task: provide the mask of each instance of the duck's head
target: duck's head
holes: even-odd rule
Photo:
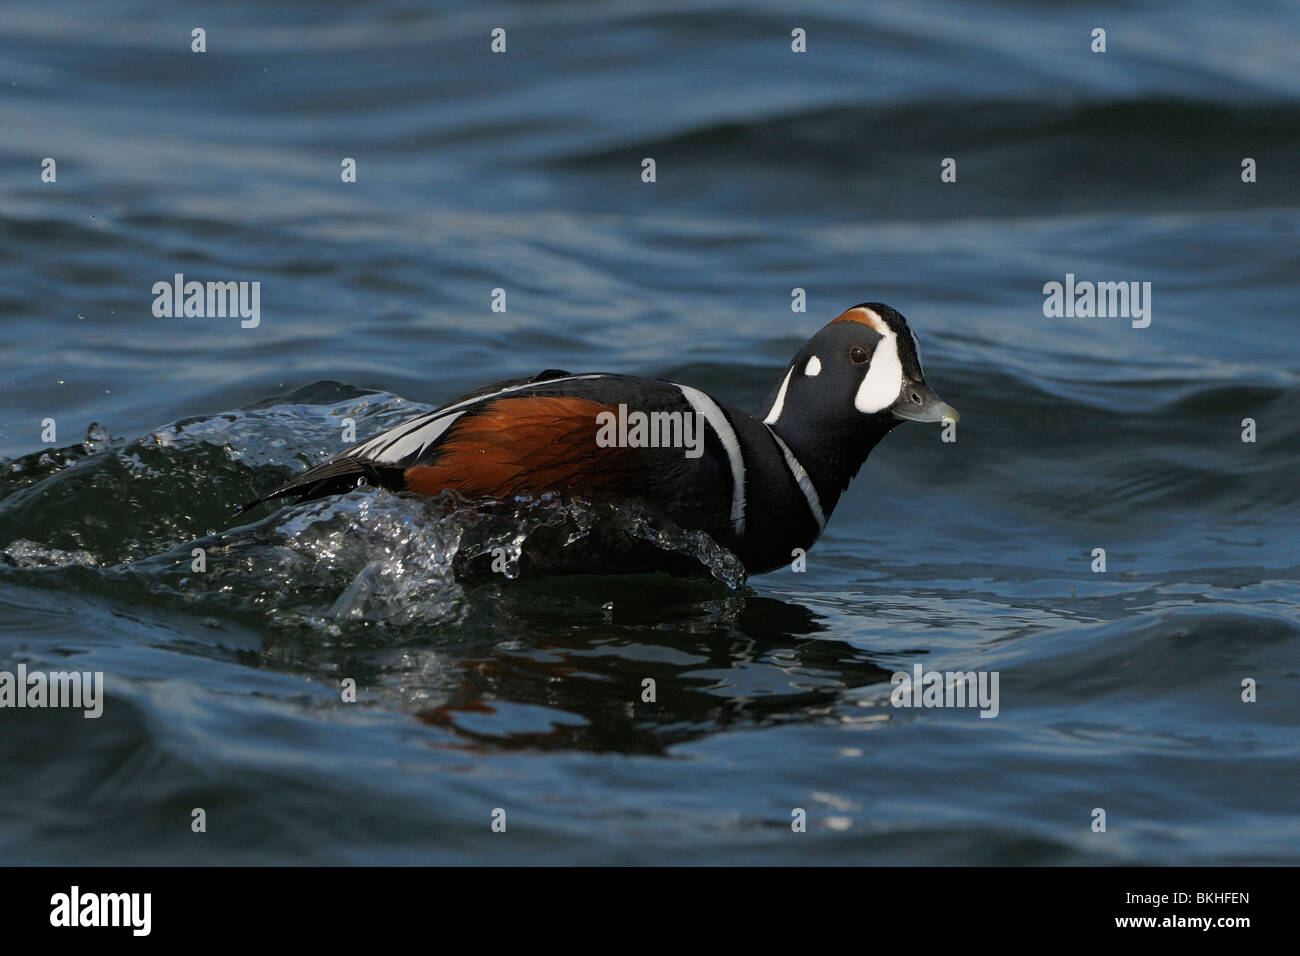
[[[754,414],[792,444],[809,445],[852,440],[855,435],[878,439],[904,420],[924,422],[957,421],[958,413],[926,385],[917,340],[903,316],[890,306],[872,302],[851,307],[819,331],[796,354],[782,380]]]

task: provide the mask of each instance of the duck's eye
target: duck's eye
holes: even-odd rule
[[[855,346],[850,349],[849,356],[851,360],[854,364],[863,364],[867,362],[869,357],[867,350],[860,346]]]

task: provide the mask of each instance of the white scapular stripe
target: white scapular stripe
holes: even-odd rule
[[[455,421],[466,412],[462,411],[440,417],[410,432],[374,456],[377,462],[390,463],[397,463],[409,457],[417,458],[429,446],[438,440]]]
[[[793,372],[793,367],[791,367],[781,384],[777,396],[771,409],[763,421],[769,425],[777,421],[783,409],[786,393],[789,381]]]
[[[768,428],[783,454],[788,467],[805,497],[811,512],[820,530],[824,529],[826,521],[817,492],[805,470],[784,441],[773,431]]]
[[[379,456],[374,460],[386,462],[399,460],[400,456],[394,457],[397,447],[412,448],[407,442],[417,434],[423,433],[430,424],[437,423],[446,416],[480,402],[488,401],[509,393],[525,389],[542,387],[555,383],[595,379],[609,377],[604,372],[549,379],[543,382],[530,382],[506,387],[490,393],[478,396],[429,412],[389,429],[359,445],[340,454],[337,458],[358,458]],[[435,434],[422,443],[426,446],[438,438],[455,419],[439,424]],[[384,446],[396,440],[397,444],[392,448],[383,451]]]
[[[813,377],[819,375],[822,367],[818,356],[814,355],[807,362],[804,373],[806,376]]]
[[[734,532],[738,535],[743,534],[745,525],[745,465],[738,438],[724,413],[710,397],[696,389],[675,383],[695,412],[702,415],[718,436],[728,456],[733,480],[731,521]]]
[[[875,349],[867,372],[855,395],[854,405],[859,412],[870,414],[885,410],[897,400],[903,386],[903,372],[897,349],[897,338],[894,332],[882,323],[882,339]]]

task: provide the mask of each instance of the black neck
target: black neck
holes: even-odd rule
[[[789,448],[809,476],[817,492],[824,514],[828,517],[843,492],[859,471],[872,450],[901,421],[890,414],[862,415],[851,410],[838,420],[826,418],[825,409],[809,408],[787,400],[776,423],[769,426]],[[780,382],[752,414],[754,418],[762,421],[771,411],[780,389]]]
[[[843,492],[857,474],[873,449],[900,422],[895,419],[881,422],[868,418],[861,426],[851,429],[823,429],[820,433],[797,427],[794,423],[778,422],[770,427],[786,444],[808,474],[819,496],[824,514],[828,517]]]

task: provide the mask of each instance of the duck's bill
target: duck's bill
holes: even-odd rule
[[[959,421],[959,414],[952,406],[943,401],[925,385],[908,382],[904,386],[899,398],[890,410],[895,417],[902,419],[921,422],[937,422],[946,420]]]

